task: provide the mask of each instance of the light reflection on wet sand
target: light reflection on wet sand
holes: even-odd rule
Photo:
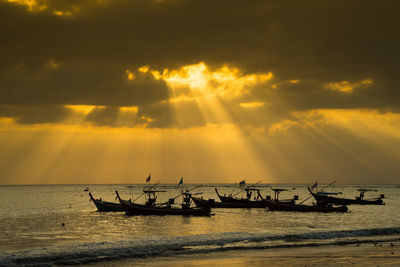
[[[358,266],[400,266],[400,243],[391,243],[390,242],[377,244],[369,243],[359,245],[316,247],[283,249],[255,250],[215,252],[205,254],[183,255],[170,257],[166,257],[143,259],[123,259],[116,261],[95,263],[91,265],[100,267],[123,266],[174,266],[178,267],[213,266],[232,266],[236,267],[259,266]]]

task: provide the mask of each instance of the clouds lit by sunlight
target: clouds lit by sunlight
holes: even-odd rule
[[[40,2],[41,1],[31,0],[7,0],[8,2],[15,3],[21,5],[23,5],[27,7],[29,11],[42,11],[48,8],[48,6],[47,5]]]
[[[72,12],[70,11],[53,11],[53,14],[59,16],[71,16],[72,14]]]
[[[399,66],[398,2],[390,1],[382,5],[330,1],[328,5],[315,0],[305,3],[298,1],[252,1],[195,1],[27,0],[0,0],[1,31],[4,40],[0,44],[0,183],[28,182],[141,182],[140,178],[150,173],[176,181],[176,177],[195,177],[192,182],[231,182],[243,176],[259,177],[265,182],[307,182],[309,178],[344,177],[346,182],[374,182],[376,177],[393,181],[399,176],[400,120],[400,97],[398,73]]]
[[[250,88],[257,85],[264,84],[271,80],[273,76],[272,72],[255,74],[242,74],[239,69],[226,66],[211,71],[205,63],[201,62],[197,64],[184,66],[176,70],[170,70],[166,69],[161,73],[157,71],[151,71],[155,78],[165,80],[172,89],[175,90],[178,96],[184,93],[184,88],[190,88],[192,95],[215,96],[215,95],[230,99],[235,98],[247,93]]]
[[[68,17],[76,14],[81,11],[81,7],[79,5],[85,4],[83,0],[81,3],[75,2],[71,5],[66,5],[62,1],[40,0],[5,0],[5,1],[26,7],[29,12],[44,12],[49,11],[49,13],[55,16],[60,17]],[[98,4],[102,2],[95,0],[91,2]]]
[[[127,76],[128,81],[129,80],[131,80],[135,79],[135,77],[134,72],[133,74],[130,70],[126,70],[125,72]]]
[[[333,126],[339,129],[346,129],[353,132],[357,135],[368,137],[374,133],[393,137],[394,138],[400,138],[400,114],[389,112],[379,112],[375,110],[363,109],[343,110],[345,109],[315,109],[317,110],[303,111],[297,111],[292,113],[292,119],[286,119],[272,125],[269,129],[269,133],[273,135],[296,129],[296,131],[306,131],[318,128],[322,129],[328,126]]]
[[[335,83],[330,83],[326,84],[326,88],[331,89],[329,90],[339,91],[345,93],[352,93],[355,89],[372,85],[374,83],[372,79],[367,78],[359,82],[354,82],[354,83],[347,81],[343,81]]]
[[[66,107],[75,111],[76,112],[80,112],[84,114],[86,114],[90,113],[93,109],[97,107],[98,108],[105,108],[105,106],[101,106],[87,105],[67,105],[64,107]]]
[[[255,101],[251,102],[245,102],[238,104],[242,107],[245,108],[249,108],[260,107],[264,105],[264,103],[262,102]]]

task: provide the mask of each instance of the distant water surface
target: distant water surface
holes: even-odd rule
[[[335,185],[330,187],[330,191],[341,192],[343,197],[353,198],[358,195],[357,188],[366,187],[379,191],[366,193],[366,198],[385,194],[385,206],[365,206],[351,205],[348,213],[325,213],[273,212],[263,209],[213,209],[215,216],[205,217],[161,216],[127,216],[123,213],[99,213],[89,199],[88,193],[83,191],[88,186],[94,197],[109,201],[115,201],[115,190],[119,191],[122,199],[135,199],[141,195],[144,185],[135,185],[131,187],[124,185],[41,185],[39,186],[0,186],[0,265],[21,264],[78,264],[130,257],[162,256],[234,249],[270,248],[298,246],[315,246],[380,241],[400,240],[400,186],[394,185]],[[301,201],[309,196],[305,185],[264,185],[260,186],[263,195],[273,195],[270,187],[286,188],[291,191],[281,193],[281,198],[289,198],[294,195],[299,195]],[[224,184],[204,185],[192,192],[203,192],[202,197],[218,199],[213,188],[218,187],[220,194],[238,192],[234,185]],[[158,200],[163,201],[180,194],[181,189],[174,185],[160,185],[156,188],[167,191],[159,194]],[[311,204],[314,199],[310,198],[305,203]],[[197,185],[187,185],[188,189]],[[142,196],[137,202],[143,202]]]

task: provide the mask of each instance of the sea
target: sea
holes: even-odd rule
[[[153,259],[157,257],[188,255],[194,256],[212,252],[242,250],[330,246],[356,244],[371,242],[393,242],[400,241],[400,185],[332,185],[326,191],[341,192],[341,197],[353,198],[359,194],[357,189],[366,188],[378,191],[367,192],[365,198],[385,195],[385,205],[350,205],[347,213],[309,213],[270,211],[266,209],[212,209],[212,216],[201,217],[191,216],[128,216],[121,212],[99,212],[89,198],[86,188],[97,198],[108,201],[115,201],[115,190],[119,191],[121,198],[135,200],[139,203],[143,202],[142,192],[145,185],[141,184],[131,185],[46,185],[0,186],[0,266],[27,265],[39,266],[100,264],[123,259]],[[181,190],[196,188],[192,192],[207,199],[218,199],[215,188],[222,194],[236,194],[244,196],[236,184],[204,184],[200,186],[193,184],[181,186],[166,184],[160,184],[155,187],[163,192],[159,192],[157,201],[161,202],[180,195]],[[280,198],[291,198],[294,194],[299,196],[298,203],[305,200],[304,204],[312,204],[313,200],[308,193],[306,184],[258,184],[263,195],[273,195],[271,188],[289,189],[281,193]],[[180,196],[175,201],[180,203]]]

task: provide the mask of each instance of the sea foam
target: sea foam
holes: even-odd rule
[[[0,266],[19,265],[69,265],[80,264],[124,258],[130,258],[179,255],[180,254],[188,254],[226,250],[243,249],[265,249],[274,248],[308,246],[342,245],[355,243],[381,241],[387,241],[400,240],[400,228],[370,228],[372,229],[350,230],[316,231],[312,232],[292,234],[242,233],[244,232],[236,232],[216,234],[204,234],[184,236],[171,236],[139,238],[127,238],[123,240],[112,242],[83,243],[72,245],[53,246],[37,249],[22,250],[17,252],[0,253]]]

